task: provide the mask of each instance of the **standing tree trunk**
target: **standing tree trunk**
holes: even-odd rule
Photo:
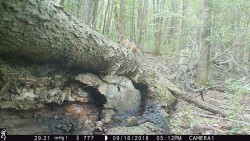
[[[94,5],[93,15],[92,24],[93,28],[96,28],[97,16],[99,5],[99,0],[95,0]],[[101,12],[100,14],[102,14]]]
[[[82,0],[77,0],[76,7],[76,15],[75,15],[79,20],[81,16],[80,15],[81,8],[82,2]]]
[[[76,15],[77,14],[76,11],[77,13],[75,6],[77,2],[75,2],[79,0],[73,0],[71,1],[70,2],[70,10],[72,14]]]
[[[200,59],[198,63],[198,70],[197,75],[196,82],[199,86],[203,86],[208,84],[210,71],[210,43],[208,40],[208,38],[211,34],[211,8],[212,4],[211,0],[204,0],[203,3],[203,8],[201,12],[202,22],[203,20],[203,26],[201,29],[201,34],[200,53]]]
[[[146,32],[147,28],[147,21],[148,17],[147,19],[148,13],[148,0],[143,0],[145,1],[139,1],[139,5],[141,5],[141,7],[138,11],[138,31],[139,29],[138,35],[139,33],[138,38],[138,42],[137,42],[138,44],[143,46],[142,43],[143,45],[146,36],[147,30]]]
[[[126,13],[125,9],[126,11],[125,6],[125,0],[121,0],[120,3],[120,8],[119,21],[118,26],[119,38],[120,44],[125,38],[125,13]]]
[[[92,8],[93,10],[92,6],[93,0],[84,0],[83,3],[83,10],[82,19],[85,24],[89,26],[93,26],[91,25],[92,19]]]
[[[186,20],[185,17],[186,19],[187,9],[188,1],[187,0],[183,0],[182,5],[182,16],[181,27],[180,31],[181,29],[181,33],[182,35],[185,34],[184,29],[184,28],[186,24]]]
[[[108,13],[110,5],[110,0],[108,0],[107,3],[105,12],[103,21],[102,22],[102,33],[104,34],[106,31],[105,27],[106,29],[107,19]]]
[[[113,30],[111,29],[112,27],[111,28],[112,23],[111,25],[113,12],[114,6],[114,0],[112,0],[111,2],[111,6],[110,4],[107,18],[106,22],[107,22],[106,26],[105,30],[106,28],[106,33],[105,31],[106,35],[109,35],[110,30]]]
[[[143,26],[143,38],[141,43],[140,44],[143,48],[144,46],[145,40],[147,37],[147,32],[148,18],[148,8],[149,10],[148,0],[144,0],[144,5],[143,12],[144,18],[142,28]]]
[[[137,29],[138,29],[137,38],[138,44],[140,44],[142,39],[143,29],[142,27],[144,15],[143,14],[143,0],[138,0],[139,9],[138,10],[138,14]]]
[[[174,16],[172,16],[171,20],[169,38],[169,46],[171,44],[171,40],[173,40],[175,38],[177,30],[177,18]],[[177,12],[177,1],[176,0],[172,0],[172,12],[176,14]]]
[[[130,37],[134,39],[135,40],[136,40],[135,31],[135,0],[133,0],[132,13],[131,22],[130,33]]]
[[[162,29],[163,17],[161,17],[163,16],[156,14],[160,11],[164,10],[165,6],[165,0],[156,0],[156,4],[154,0],[154,4],[153,2],[155,9],[154,7],[155,17],[154,19],[155,31],[154,35],[155,39],[155,46],[153,54],[156,55],[161,55],[160,48],[162,42],[162,38],[160,37],[162,37],[161,32],[162,34]]]
[[[103,1],[101,1],[100,4],[101,5],[103,6],[100,6],[100,10],[99,10],[101,14],[100,15],[99,25],[98,30],[99,32],[103,33],[103,28],[104,16],[103,12],[105,9],[104,4],[106,3]]]
[[[235,52],[233,56],[231,57],[235,58],[235,63],[233,65],[236,71],[241,73],[245,73],[245,70],[243,66],[244,60],[243,60],[245,55],[243,54],[245,53],[244,48],[244,44],[240,45],[244,40],[245,35],[244,34],[244,24],[242,24],[241,19],[240,13],[242,12],[240,8],[237,6],[233,6],[232,9],[233,17],[234,21],[232,21],[233,23],[233,29],[236,34],[234,38],[234,44],[239,45],[239,46],[235,48]]]

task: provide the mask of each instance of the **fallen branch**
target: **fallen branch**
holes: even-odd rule
[[[192,103],[196,106],[205,110],[212,112],[212,113],[221,115],[223,117],[228,117],[228,114],[221,110],[216,107],[213,106],[206,103],[202,101],[200,101],[196,99],[193,97],[189,96],[189,94],[187,93],[182,92],[177,89],[171,88],[169,86],[168,90],[173,94],[177,96],[179,96],[184,100],[190,103]]]
[[[224,86],[214,86],[207,89],[209,90],[213,90],[223,93],[229,89],[222,87]]]

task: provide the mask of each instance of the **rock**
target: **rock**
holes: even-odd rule
[[[123,76],[111,75],[113,76],[107,76],[104,78],[102,79],[107,83],[103,83],[98,86],[98,89],[100,93],[104,94],[107,100],[103,108],[114,109],[120,117],[122,117],[126,118],[130,116],[139,110],[139,107],[141,103],[141,98],[140,91],[136,89],[135,88],[133,85],[131,80]]]
[[[117,116],[115,117],[119,120],[124,120],[128,117],[133,115],[133,114],[139,110],[141,102],[141,96],[140,91],[135,88],[131,80],[124,76],[112,75],[108,75],[101,78],[95,75],[90,73],[85,73],[87,74],[78,74],[74,79],[94,88],[96,88],[100,95],[101,95],[105,96],[106,100],[106,102],[102,111],[104,123],[108,123],[112,120],[112,116]]]
[[[109,123],[112,119],[113,115],[115,115],[115,114],[114,110],[110,109],[104,109],[106,110],[102,110],[102,112],[103,118],[102,116],[103,120],[104,123]]]

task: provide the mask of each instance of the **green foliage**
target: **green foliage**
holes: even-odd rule
[[[69,1],[65,1],[64,4],[64,10],[70,13],[74,13],[71,11],[71,3]]]
[[[244,77],[238,80],[230,79],[226,81],[226,85],[227,84],[229,85],[227,86],[230,92],[231,91],[232,91],[236,93],[237,94],[242,95],[246,94],[250,94],[250,84],[248,83],[247,82],[246,78]]]
[[[200,29],[204,24],[201,19],[200,14],[202,10],[202,0],[187,0],[187,6],[185,12],[183,11],[183,1],[178,0],[176,3],[176,11],[173,12],[172,1],[165,1],[164,9],[154,9],[153,0],[148,0],[148,18],[145,34],[142,38],[143,43],[141,43],[143,50],[158,55],[162,53],[169,55],[178,55],[178,50],[186,47],[197,48]],[[212,47],[212,51],[220,51],[221,47],[223,51],[233,45],[235,40],[239,40],[243,42],[250,37],[249,22],[250,1],[242,0],[222,0],[218,1],[214,0],[212,3],[211,36],[206,39],[210,41]],[[138,43],[140,29],[139,20],[143,19],[138,11],[143,12],[144,5],[140,1],[132,0],[125,0],[125,7],[126,11],[125,18],[125,38],[129,38],[135,34],[134,40]],[[103,32],[107,37],[116,42],[119,40],[117,17],[119,20],[120,1],[115,0],[110,23],[109,32]],[[105,0],[99,2],[97,22],[95,28],[101,33],[103,29],[104,21],[108,24],[105,20],[105,13],[108,5],[110,5],[111,1]],[[77,2],[76,0],[65,0],[64,5],[64,9],[68,12],[75,14]],[[156,38],[155,33],[161,30],[161,40],[160,51],[154,52]],[[176,32],[174,36],[170,37],[170,30],[173,29],[171,22],[176,19]],[[155,20],[161,18],[162,18],[162,26],[159,28],[155,28]],[[135,31],[132,34],[132,25]],[[132,24],[132,18],[134,21]]]
[[[241,125],[236,125],[236,126],[232,128],[229,132],[229,134],[234,134],[242,131],[243,126]]]
[[[154,56],[160,56],[161,54],[160,50],[155,50],[153,53]]]

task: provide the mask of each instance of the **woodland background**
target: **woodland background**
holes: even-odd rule
[[[69,12],[79,19],[99,32],[107,36],[114,41],[118,43],[127,38],[133,40],[143,51],[159,55],[161,54],[169,56],[176,60],[180,65],[185,65],[189,66],[196,65],[199,61],[198,78],[203,75],[202,79],[207,79],[205,82],[196,82],[207,84],[208,77],[212,65],[227,72],[237,72],[237,74],[248,75],[250,68],[250,34],[249,29],[250,19],[249,15],[250,11],[250,2],[246,0],[218,0],[214,1],[210,0],[172,0],[168,1],[164,0],[105,0],[101,1],[97,0],[62,0],[61,3],[65,10]]]

